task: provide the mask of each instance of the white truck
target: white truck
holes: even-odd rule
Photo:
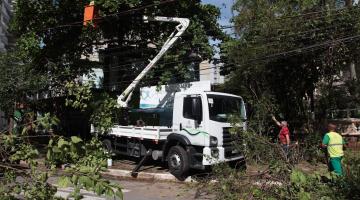
[[[180,179],[184,179],[191,168],[198,169],[202,169],[220,162],[238,161],[244,159],[243,155],[234,148],[229,130],[232,126],[228,121],[229,116],[235,114],[239,116],[245,120],[239,125],[246,129],[246,113],[243,99],[239,96],[223,93],[211,92],[210,82],[192,82],[179,84],[163,86],[158,91],[156,87],[142,88],[141,93],[140,108],[146,109],[129,110],[129,117],[122,122],[116,125],[111,129],[103,141],[106,148],[113,153],[143,158],[133,172],[134,177],[145,160],[150,156],[155,160],[161,159],[162,161],[166,162],[171,173]],[[138,83],[183,33],[189,25],[189,20],[181,18],[156,17],[148,20],[178,23],[176,29],[165,43],[158,55],[149,63],[139,75],[118,98],[119,107],[126,107]]]

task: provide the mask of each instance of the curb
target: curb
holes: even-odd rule
[[[108,169],[107,172],[103,172],[102,175],[105,177],[119,179],[119,178],[133,180],[153,181],[159,181],[177,182],[184,183],[197,182],[190,177],[189,176],[186,180],[182,181],[179,180],[171,174],[169,173],[152,173],[142,172],[138,172],[137,177],[133,177],[131,176],[131,172],[130,170],[112,169]]]
[[[117,169],[108,168],[106,172],[102,172],[101,174],[104,178],[117,179],[127,180],[148,181],[165,181],[169,182],[186,183],[192,183],[197,182],[196,180],[192,179],[191,175],[186,179],[183,181],[178,180],[176,177],[169,173],[156,173],[142,172],[138,172],[136,177],[131,176],[132,172],[131,170],[127,170]],[[20,161],[20,166],[27,168],[28,166],[26,162],[24,161]],[[60,171],[64,170],[63,169],[63,165],[61,170],[60,168]]]

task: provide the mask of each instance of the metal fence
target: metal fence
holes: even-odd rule
[[[355,108],[353,109],[331,109],[327,110],[327,118],[330,119],[334,119],[351,118],[360,118],[360,108]]]

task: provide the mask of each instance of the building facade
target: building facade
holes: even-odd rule
[[[9,28],[9,24],[12,14],[12,1],[10,0],[1,0],[0,3],[0,52],[5,52],[7,48],[11,45],[11,38],[9,32],[8,33]]]
[[[9,24],[12,14],[12,1],[10,0],[0,0],[0,53],[5,51],[11,46],[12,42],[12,40],[8,30],[9,30]],[[0,132],[2,132],[7,126],[7,120],[4,113],[0,110]]]
[[[224,83],[225,79],[225,77],[224,76],[220,74],[223,63],[213,62],[209,62],[208,60],[204,60],[206,61],[201,62],[199,66],[199,71],[200,81],[210,81],[211,83],[211,85],[219,85]]]

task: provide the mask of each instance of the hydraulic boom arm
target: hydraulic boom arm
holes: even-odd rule
[[[160,51],[150,62],[143,70],[133,81],[123,92],[120,96],[118,96],[117,102],[119,107],[127,107],[128,103],[131,99],[132,94],[134,90],[139,83],[154,66],[161,58],[171,47],[177,40],[185,31],[188,28],[189,24],[189,19],[185,18],[160,17],[158,17],[150,18],[145,16],[144,19],[145,22],[151,21],[168,22],[179,23],[176,27],[176,29],[169,37],[162,47]]]

